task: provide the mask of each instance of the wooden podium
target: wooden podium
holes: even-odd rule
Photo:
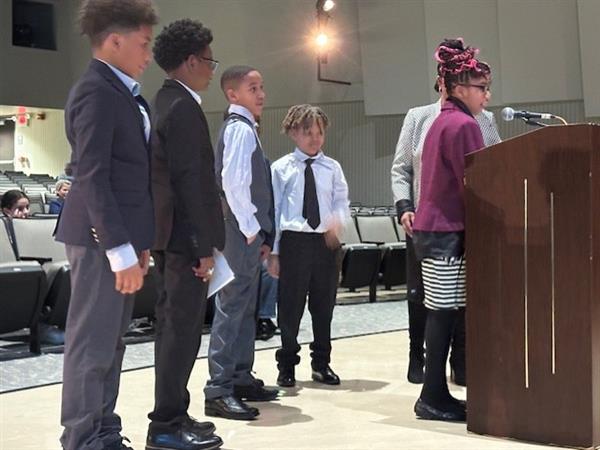
[[[544,443],[588,448],[600,445],[600,126],[592,125],[549,126],[509,140],[468,156],[466,174],[467,334],[468,413],[467,430],[477,433]]]

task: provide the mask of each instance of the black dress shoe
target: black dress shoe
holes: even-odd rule
[[[284,387],[294,387],[296,383],[294,369],[280,369],[279,374],[277,380],[277,385]]]
[[[154,430],[148,432],[145,450],[213,450],[218,449],[222,446],[223,442],[220,437],[213,434],[205,435],[199,435],[184,426],[175,431],[160,431]]]
[[[205,413],[207,416],[222,417],[227,419],[240,420],[253,420],[260,414],[257,408],[250,407],[238,399],[233,395],[227,395],[214,399],[205,399]]]
[[[340,379],[333,371],[328,365],[324,368],[320,369],[312,369],[312,379],[317,382],[329,385],[340,385]]]
[[[252,384],[253,384],[259,387],[265,386],[265,384],[263,380],[258,378],[255,378],[251,373],[252,380]]]
[[[450,410],[442,410],[430,405],[429,405],[419,398],[414,407],[414,411],[419,418],[427,420],[452,421],[461,422],[466,421],[466,409],[458,404]]]
[[[276,328],[275,324],[270,319],[259,319],[257,323],[256,332],[256,340],[268,340],[272,338],[275,334]]]
[[[234,385],[234,396],[241,400],[252,401],[257,401],[259,402],[275,400],[278,395],[278,389],[268,389],[262,386],[255,384],[252,384],[243,386]]]
[[[215,425],[211,422],[208,421],[204,422],[199,422],[194,417],[188,416],[184,423],[184,426],[191,431],[195,432],[196,434],[203,435],[210,435],[214,433],[216,429]]]

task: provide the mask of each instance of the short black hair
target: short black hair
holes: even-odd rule
[[[4,193],[0,202],[0,209],[13,209],[16,204],[20,199],[29,197],[26,194],[20,190],[9,190]]]
[[[154,58],[157,63],[164,71],[168,72],[177,68],[191,55],[199,55],[209,46],[213,39],[212,31],[205,27],[198,21],[190,19],[180,19],[164,27],[160,34],[156,37],[153,49]]]
[[[78,21],[80,28],[81,34],[89,36],[92,46],[100,46],[110,33],[117,31],[129,31],[138,29],[142,26],[148,25],[151,26],[158,24],[158,16],[152,0],[83,0],[78,12]]]
[[[237,65],[227,68],[222,74],[220,83],[221,87],[226,96],[226,91],[231,88],[236,89],[238,86],[249,73],[253,71],[257,71],[257,69],[251,66],[245,65]]]

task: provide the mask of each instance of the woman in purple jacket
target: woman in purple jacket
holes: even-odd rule
[[[482,111],[488,99],[491,73],[489,66],[475,58],[478,50],[470,47],[455,48],[441,45],[434,55],[440,66],[440,72],[449,96],[425,138],[422,158],[421,195],[413,226],[415,251],[418,259],[422,261],[422,270],[425,295],[425,306],[429,309],[425,335],[427,349],[425,379],[421,394],[414,408],[417,416],[424,419],[462,421],[466,418],[466,404],[451,396],[448,389],[445,370],[450,340],[455,326],[464,326],[466,288],[464,246],[465,218],[464,195],[464,179],[465,155],[485,147],[480,128],[474,117]]]

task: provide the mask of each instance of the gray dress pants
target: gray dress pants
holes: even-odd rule
[[[121,368],[125,347],[122,338],[129,325],[133,308],[134,296],[122,294],[115,290],[115,278],[104,252],[97,248],[67,245],[66,250],[71,269],[71,296],[66,326],[63,377],[61,424],[65,427],[60,441],[65,450],[100,450],[116,441],[120,441],[121,419],[114,411],[118,393]]]
[[[240,232],[235,221],[226,220],[226,244],[223,252],[236,278],[221,290],[217,295],[208,354],[209,374],[210,378],[204,389],[206,399],[213,399],[232,394],[234,385],[250,385],[254,380],[251,373],[254,361],[254,349],[256,329],[256,313],[260,273],[260,248],[264,240],[260,233],[251,245],[247,245],[245,236]]]

